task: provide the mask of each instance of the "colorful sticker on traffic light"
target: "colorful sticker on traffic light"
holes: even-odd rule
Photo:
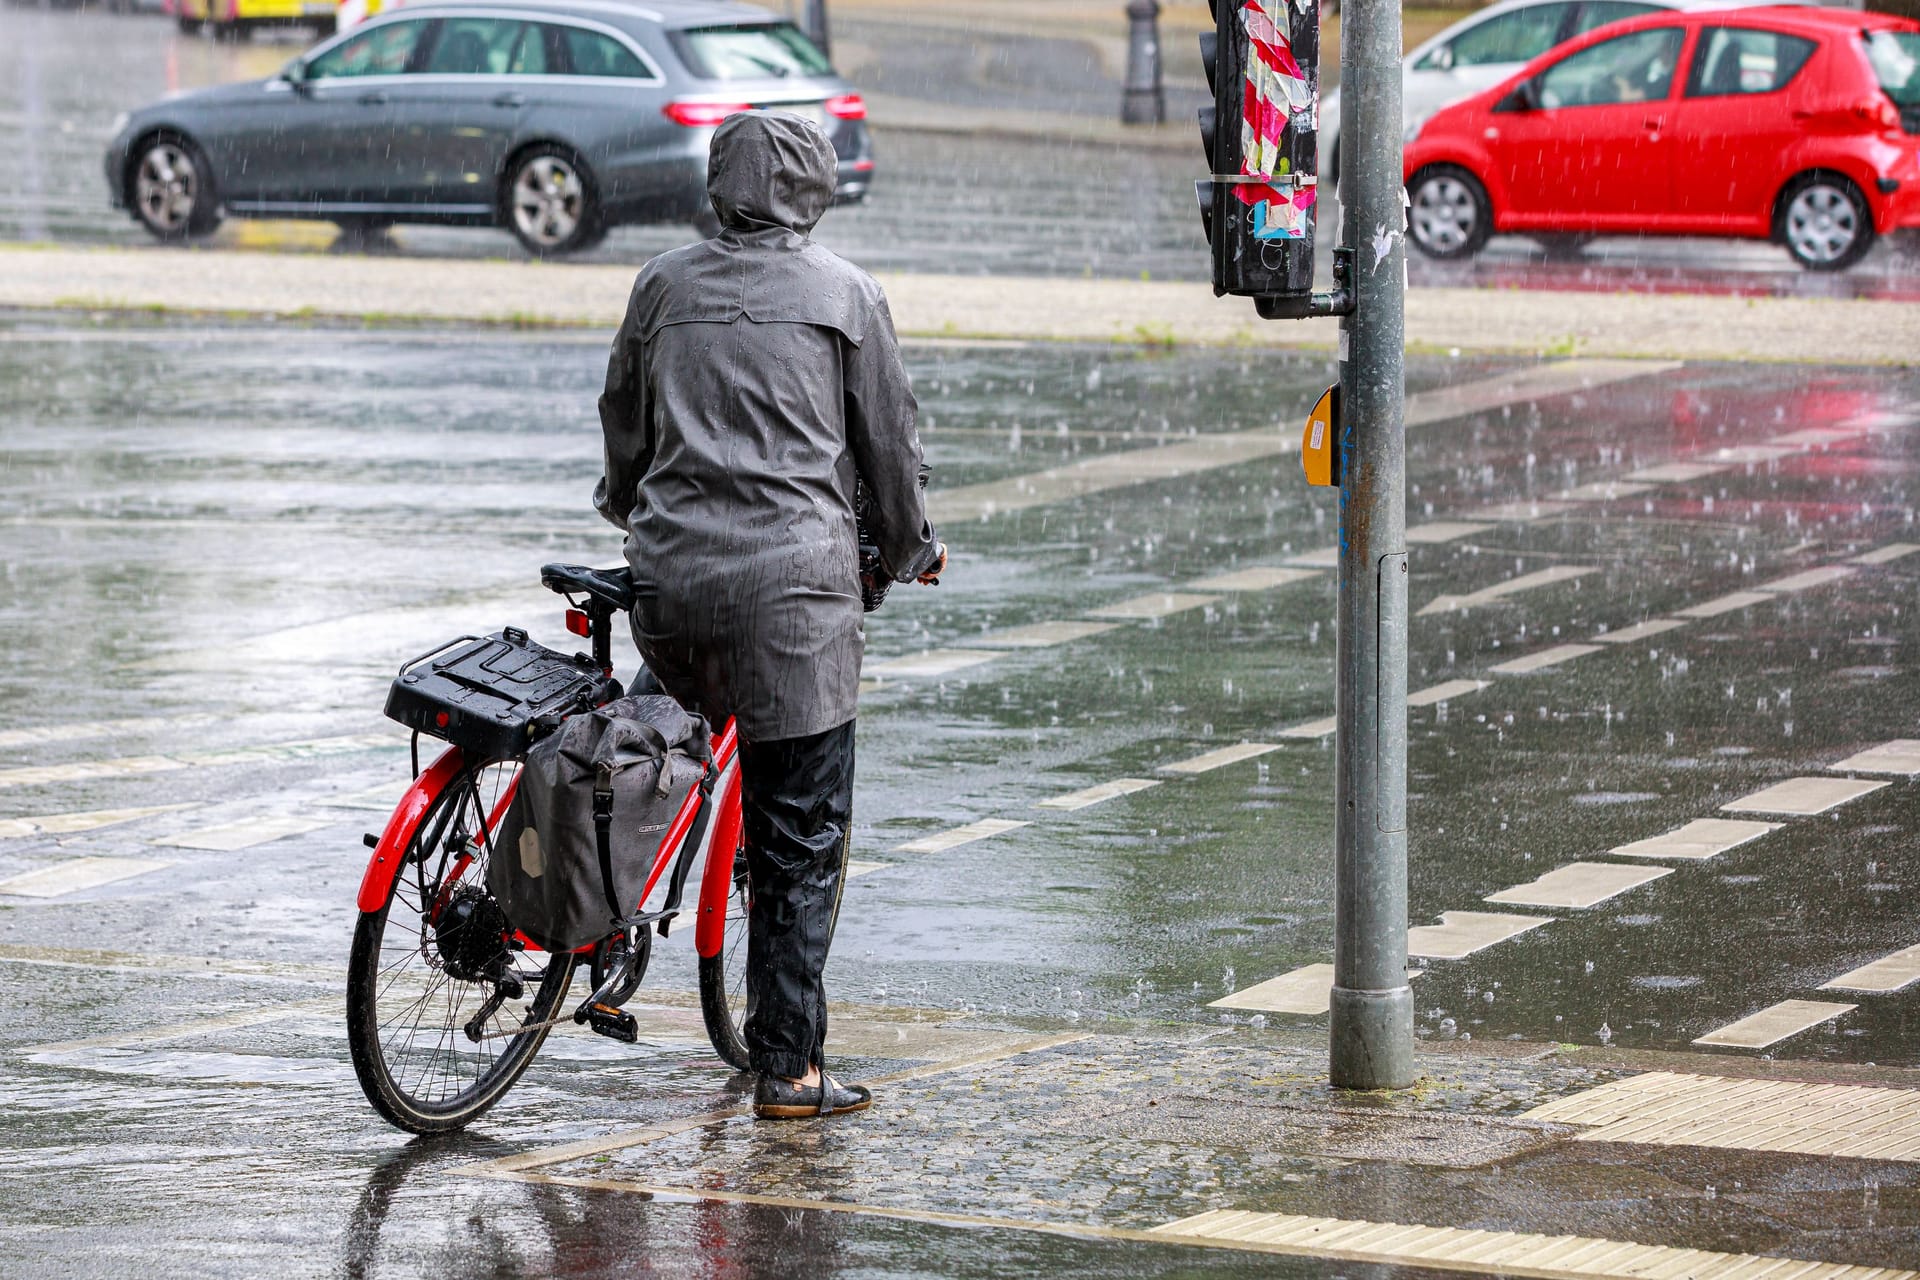
[[[1290,18],[1282,0],[1270,11],[1262,0],[1248,0],[1240,15],[1248,40],[1243,106],[1241,174],[1262,177],[1287,172],[1283,138],[1296,113],[1312,113],[1313,92],[1291,51]],[[1282,190],[1267,184],[1245,184],[1234,187],[1238,198],[1253,208],[1253,231],[1257,239],[1306,239],[1314,192],[1310,187]]]

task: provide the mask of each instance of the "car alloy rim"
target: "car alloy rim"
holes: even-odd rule
[[[1837,261],[1853,245],[1859,234],[1858,212],[1846,193],[1831,184],[1817,183],[1800,191],[1789,204],[1786,221],[1787,238],[1802,259],[1815,262]]]
[[[543,247],[555,246],[568,240],[579,226],[585,198],[583,185],[577,173],[563,160],[554,156],[537,156],[521,168],[513,190],[513,216],[522,235]]]
[[[1444,252],[1456,249],[1467,243],[1474,231],[1478,220],[1477,204],[1471,192],[1462,181],[1448,176],[1438,176],[1423,182],[1414,196],[1412,213],[1414,234],[1422,244]]]
[[[136,199],[143,218],[152,226],[163,231],[177,231],[187,226],[198,191],[197,171],[191,159],[181,147],[172,143],[159,143],[148,149],[141,158],[136,177]]]

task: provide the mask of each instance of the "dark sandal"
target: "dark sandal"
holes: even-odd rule
[[[800,1085],[776,1076],[763,1075],[757,1084],[754,1107],[755,1117],[763,1119],[803,1119],[866,1110],[872,1103],[872,1093],[864,1087],[842,1085],[823,1073],[821,1084],[810,1086]]]

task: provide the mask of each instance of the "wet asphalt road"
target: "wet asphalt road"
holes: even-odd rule
[[[142,325],[11,317],[0,332],[0,524],[7,542],[0,605],[0,879],[97,855],[164,864],[120,882],[36,899],[0,895],[0,966],[20,993],[0,1080],[6,1166],[32,1207],[0,1231],[40,1275],[76,1247],[103,1274],[167,1240],[205,1274],[252,1274],[265,1256],[290,1274],[442,1274],[485,1256],[504,1274],[618,1269],[618,1246],[767,1259],[789,1238],[830,1270],[910,1273],[927,1243],[901,1227],[749,1205],[660,1214],[559,1188],[446,1182],[447,1162],[709,1110],[739,1096],[699,1040],[685,938],[657,947],[647,1051],[562,1035],[469,1144],[408,1155],[358,1097],[335,1009],[366,831],[407,775],[405,740],[377,714],[392,669],[447,636],[513,623],[561,645],[560,607],[534,580],[542,561],[615,562],[618,536],[591,517],[603,336]],[[1416,620],[1410,686],[1471,682],[1412,714],[1412,921],[1451,911],[1528,911],[1552,923],[1463,960],[1429,961],[1415,985],[1420,1036],[1687,1050],[1693,1038],[1916,941],[1909,904],[1920,846],[1911,781],[1887,787],[1584,910],[1487,906],[1485,895],[1715,812],[1730,799],[1894,738],[1915,737],[1915,553],[1519,677],[1491,667],[1874,550],[1915,542],[1920,379],[1902,371],[1416,358],[1410,368],[1409,521],[1473,523],[1414,549],[1413,606],[1471,598]],[[1166,616],[924,675],[883,664],[1331,547],[1336,514],[1286,454],[1170,477],[1157,451],[1200,437],[1296,422],[1332,372],[1323,357],[921,343],[908,351],[956,567],[939,589],[901,590],[870,622],[854,858],[878,865],[850,882],[829,988],[873,1020],[838,1052],[856,1078],[923,1056],[915,1036],[1044,1034],[1122,1025],[1321,1027],[1323,1019],[1222,1012],[1209,1002],[1331,953],[1332,760],[1328,739],[1276,736],[1332,712],[1334,578],[1323,570],[1268,588],[1211,588]],[[962,1232],[936,1239],[945,1270],[1260,1271],[1294,1264]],[[1781,1058],[1912,1065],[1920,990],[1845,998],[1858,1009],[1772,1047]],[[1136,451],[1131,484],[982,517],[966,504],[1010,500],[1049,467]],[[130,807],[157,811],[73,834],[36,834],[16,820]],[[1039,801],[1121,777],[1159,784],[1081,811],[1036,809]],[[1689,461],[1707,473],[1554,505],[1554,495]],[[1260,757],[1188,777],[1161,767],[1242,740],[1281,744]],[[939,853],[898,846],[989,817],[1031,824]],[[97,1228],[100,1179],[152,1239]],[[125,1035],[159,1022],[235,1017],[154,1042]],[[1558,568],[1587,572],[1532,588],[1527,576]],[[314,1002],[260,1026],[257,1009]]]
[[[1206,256],[1191,193],[1199,151],[1054,146],[1041,141],[888,131],[882,119],[876,126],[879,167],[869,205],[831,213],[819,233],[822,241],[870,269],[1204,280]],[[163,17],[0,7],[0,131],[15,178],[0,195],[0,238],[143,245],[146,235],[108,204],[100,161],[114,115],[177,89],[272,75],[306,44],[304,34],[266,32],[239,46],[178,35]],[[1444,264],[1413,257],[1414,284],[1653,292],[1676,290],[1826,297],[1920,298],[1920,260],[1910,248],[1879,245],[1860,265],[1838,277],[1801,272],[1780,249],[1755,242],[1603,238],[1572,258],[1554,257],[1525,237],[1503,236],[1471,263]],[[864,88],[948,105],[1101,115],[1118,94],[1109,69],[1080,41],[1028,41],[912,25],[849,21],[835,28],[868,59],[854,75]],[[330,224],[235,223],[210,242],[228,248],[518,257],[520,248],[503,232],[407,227],[372,243],[337,240]],[[689,238],[685,227],[619,229],[589,260],[637,262]],[[1190,118],[1193,94],[1169,89],[1170,119]]]

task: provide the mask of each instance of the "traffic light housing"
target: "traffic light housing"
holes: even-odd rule
[[[1208,177],[1195,182],[1203,224],[1210,245],[1214,293],[1255,297],[1263,315],[1306,314],[1313,281],[1316,198],[1319,26],[1318,0],[1211,0],[1216,30],[1199,38],[1214,105],[1199,112],[1199,125],[1210,168]]]

